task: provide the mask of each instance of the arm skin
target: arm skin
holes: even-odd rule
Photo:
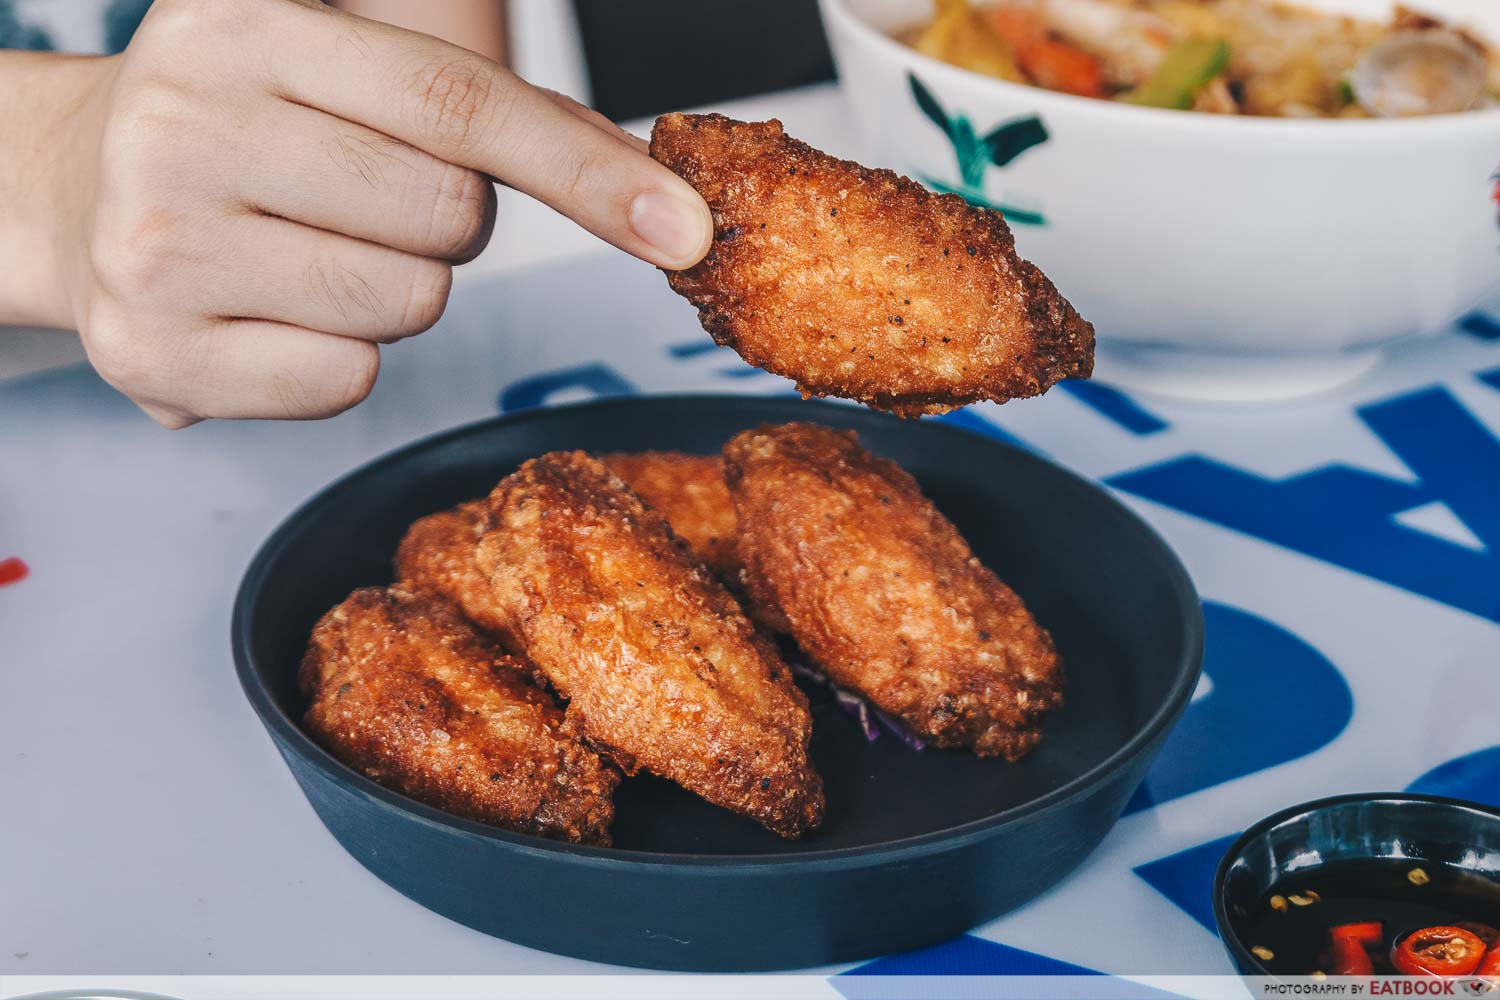
[[[58,216],[70,210],[57,191],[67,182],[75,151],[65,146],[58,149],[54,137],[68,133],[68,123],[85,112],[86,101],[101,82],[108,59],[0,50],[0,92],[8,96],[0,105],[0,159],[0,276],[0,323],[70,329],[74,324],[59,265],[60,250],[56,240]]]

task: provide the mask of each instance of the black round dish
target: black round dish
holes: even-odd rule
[[[244,691],[324,824],[354,857],[399,892],[463,924],[522,944],[603,962],[668,969],[719,971],[803,967],[910,949],[944,940],[1026,901],[1069,872],[1109,830],[1192,694],[1202,661],[1202,617],[1192,582],[1172,552],[1148,526],[1099,487],[1025,451],[930,421],[905,421],[853,407],[785,399],[680,396],[618,400],[527,412],[465,427],[411,445],[364,467],[324,490],[291,516],[263,546],[245,575],[233,614],[233,652]],[[871,743],[832,702],[815,703],[813,759],[826,780],[825,827],[802,841],[789,843],[658,778],[631,779],[618,791],[614,848],[569,846],[458,819],[389,791],[340,764],[302,733],[295,672],[314,620],[357,587],[387,582],[395,545],[412,519],[487,492],[526,458],[556,449],[716,451],[735,432],[761,424],[802,420],[856,429],[867,447],[902,464],[1053,634],[1068,671],[1067,705],[1048,721],[1042,746],[1018,765],[945,750],[912,751],[887,734]]]
[[[1271,885],[1292,872],[1305,875],[1320,866],[1338,862],[1385,859],[1440,863],[1495,878],[1500,869],[1500,810],[1457,799],[1405,793],[1368,793],[1334,796],[1289,807],[1254,824],[1231,845],[1218,866],[1212,890],[1215,921],[1224,946],[1237,968],[1245,975],[1273,975],[1255,956],[1243,940],[1246,916],[1262,898]]]

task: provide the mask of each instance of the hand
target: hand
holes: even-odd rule
[[[437,321],[449,295],[452,265],[476,255],[489,238],[496,209],[490,176],[538,198],[617,247],[665,268],[686,268],[706,254],[713,228],[707,207],[689,185],[645,155],[644,145],[572,101],[534,88],[497,65],[456,46],[300,0],[157,0],[124,55],[104,60],[49,151],[63,167],[53,171],[51,256],[62,278],[53,313],[72,319],[98,372],[165,427],[182,427],[206,417],[318,418],[341,412],[369,394],[379,368],[378,346],[418,333]]]

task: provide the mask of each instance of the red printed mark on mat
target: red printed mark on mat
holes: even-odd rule
[[[25,562],[19,558],[11,557],[0,560],[0,587],[6,586],[21,582],[29,575],[29,568]]]

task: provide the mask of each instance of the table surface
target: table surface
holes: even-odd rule
[[[787,384],[714,347],[654,269],[600,247],[548,210],[506,193],[494,247],[463,274],[446,317],[431,333],[388,349],[380,382],[368,403],[323,423],[207,423],[173,435],[159,430],[81,365],[0,381],[0,557],[23,557],[32,573],[0,594],[0,974],[583,972],[600,968],[491,939],[432,914],[387,888],[346,855],[319,824],[240,693],[229,655],[228,618],[235,587],[256,546],[300,501],[354,466],[410,440],[508,408],[611,394],[699,389],[751,393],[786,392]],[[1009,437],[1109,485],[1181,553],[1206,600],[1207,679],[1128,814],[1077,872],[1033,903],[927,955],[888,961],[879,970],[1033,971],[1081,967],[1119,973],[1221,973],[1229,970],[1207,918],[1207,879],[1227,837],[1282,805],[1340,791],[1415,788],[1500,799],[1500,757],[1493,714],[1500,682],[1500,324],[1482,312],[1446,335],[1406,344],[1372,375],[1334,394],[1267,408],[1210,407],[1132,398],[1103,382],[1062,387],[1035,401],[972,408],[956,419],[977,431]],[[738,117],[781,116],[792,133],[843,155],[862,151],[837,92],[817,88],[727,106]]]

